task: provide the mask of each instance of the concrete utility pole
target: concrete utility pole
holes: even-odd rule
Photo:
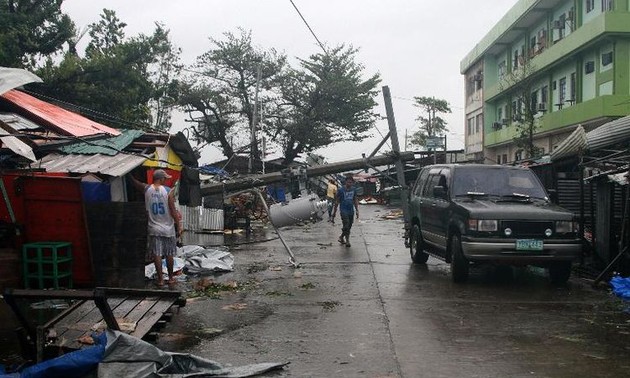
[[[257,149],[255,147],[257,143],[256,138],[256,130],[258,107],[258,102],[259,92],[261,77],[261,68],[262,60],[257,67],[257,78],[255,92],[254,110],[253,112],[251,126],[250,151],[249,159],[248,164],[248,173],[253,173],[253,161],[256,157],[254,156]]]
[[[391,98],[391,94],[388,86],[383,86],[382,88],[389,129],[390,138],[392,143],[392,148],[394,155],[398,158],[394,161],[396,169],[398,185],[401,187],[401,195],[403,215],[405,221],[405,225],[409,225],[409,215],[407,199],[408,199],[408,190],[405,182],[403,161],[400,157],[401,154],[394,115]]]
[[[330,174],[349,171],[357,169],[382,166],[393,163],[398,160],[405,161],[409,161],[414,160],[414,152],[403,152],[399,155],[393,154],[374,156],[367,159],[362,158],[335,163],[306,167],[306,175],[310,177],[324,176]],[[230,181],[202,186],[200,190],[202,196],[231,192],[264,186],[269,184],[286,180],[286,177],[280,172],[274,172],[261,175],[257,175],[239,180]]]

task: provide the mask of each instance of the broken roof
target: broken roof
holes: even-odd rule
[[[121,130],[120,135],[114,136],[109,138],[90,141],[84,141],[65,146],[60,148],[60,151],[69,154],[86,154],[90,155],[94,154],[115,155],[117,154],[131,144],[136,139],[144,134],[144,131],[138,130]]]
[[[54,154],[49,154],[33,165],[43,168],[48,172],[89,173],[99,173],[115,177],[122,176],[143,164],[146,158],[135,154],[120,153],[112,156],[100,154],[89,155],[81,154],[66,155]]]
[[[120,131],[104,125],[50,103],[38,99],[23,92],[14,89],[0,95],[0,99],[4,100],[11,104],[14,109],[17,113],[26,113],[26,116],[36,122],[49,127],[62,134],[78,137],[100,134],[119,135]]]

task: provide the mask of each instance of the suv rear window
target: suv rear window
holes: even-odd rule
[[[545,198],[546,194],[542,186],[533,172],[525,169],[466,167],[460,167],[455,170],[452,195],[457,196],[465,195],[470,192],[481,193],[488,195],[507,196],[516,194],[525,195],[534,198]]]

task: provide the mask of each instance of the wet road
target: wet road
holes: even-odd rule
[[[340,226],[324,223],[282,231],[301,265],[299,270],[286,265],[287,255],[279,240],[237,246],[232,251],[236,260],[235,272],[214,277],[215,281],[228,284],[236,282],[239,291],[221,294],[219,299],[193,298],[164,330],[157,344],[164,349],[190,352],[225,364],[240,365],[256,362],[285,361],[291,365],[272,376],[352,377],[621,377],[630,375],[630,318],[622,303],[605,291],[593,291],[585,281],[573,278],[567,287],[555,287],[548,283],[544,270],[516,269],[512,278],[504,271],[487,268],[473,269],[469,283],[456,285],[450,282],[449,266],[431,257],[426,266],[411,265],[408,252],[402,245],[402,221],[381,219],[389,210],[379,206],[361,206],[361,220],[354,225],[351,249],[336,243]]]

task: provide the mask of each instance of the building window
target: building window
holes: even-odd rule
[[[507,158],[507,154],[503,154],[502,156],[502,160],[503,164],[504,164],[508,163]]]
[[[604,53],[601,55],[601,59],[602,65],[603,67],[607,66],[612,63],[613,59],[613,53],[611,50],[610,52]]]
[[[537,113],[538,109],[538,90],[536,90],[531,93],[530,102],[530,109],[533,114]]]
[[[575,72],[570,75],[570,96],[569,100],[571,103],[575,102],[576,98],[576,74]]]
[[[501,156],[502,155],[498,154],[496,159],[496,163],[499,164],[501,164]]]
[[[595,62],[593,61],[587,61],[585,64],[585,74],[589,74],[594,72],[595,68]]]
[[[499,79],[502,79],[505,75],[507,72],[506,61],[504,60],[498,64],[498,73]]]
[[[541,93],[541,98],[540,100],[542,104],[546,105],[548,101],[548,86],[543,86],[540,91]]]
[[[472,135],[472,132],[474,128],[474,118],[472,117],[467,120],[467,133],[468,135]]]
[[[612,11],[613,9],[613,0],[602,0],[601,3],[602,12],[608,11]]]
[[[567,89],[567,84],[566,77],[564,77],[559,80],[559,104],[561,105],[566,101]]]
[[[515,161],[518,161],[522,160],[522,151],[517,151],[519,152],[515,152]]]
[[[502,124],[504,117],[505,119],[503,112],[503,106],[499,106],[497,112],[497,122]]]
[[[587,13],[589,13],[594,10],[594,0],[585,0],[585,8]]]
[[[476,116],[476,120],[475,133],[479,133],[480,131],[481,125],[483,125],[483,114],[480,114]]]

